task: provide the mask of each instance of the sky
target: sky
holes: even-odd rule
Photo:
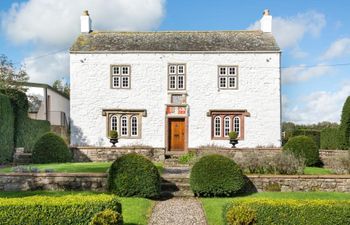
[[[260,29],[259,21],[264,9],[269,9],[273,17],[272,32],[282,50],[282,107],[283,121],[289,121],[301,124],[309,124],[324,121],[339,122],[343,103],[350,94],[350,3],[346,0],[295,0],[291,1],[271,0],[248,0],[244,1],[230,0],[85,0],[0,0],[0,54],[4,54],[18,66],[25,65],[31,81],[52,84],[54,80],[63,78],[69,82],[69,58],[68,49],[80,31],[80,16],[83,10],[88,9],[90,13],[94,30],[148,31],[179,30],[241,30]]]

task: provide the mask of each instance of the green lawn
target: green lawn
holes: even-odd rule
[[[232,198],[202,198],[200,199],[202,203],[209,225],[220,225],[224,224],[222,217],[223,210],[226,204],[230,202],[244,198],[260,198],[283,199],[298,199],[303,200],[308,199],[313,200],[317,199],[334,200],[350,200],[350,194],[346,193],[337,193],[315,192],[265,192],[261,193],[255,193],[248,196]]]
[[[55,172],[68,173],[103,173],[107,172],[107,171],[110,166],[112,162],[86,162],[82,163],[62,163],[42,164],[38,164],[24,165],[24,167],[39,168],[40,172],[44,172],[45,169],[51,169]],[[11,167],[0,168],[0,173],[6,173],[13,172],[13,168]],[[161,173],[163,169],[163,165],[160,163],[155,163],[156,166],[160,172]]]
[[[304,172],[304,174],[309,175],[323,175],[332,174],[332,171],[329,169],[317,167],[305,167]]]
[[[124,225],[147,225],[147,222],[154,204],[152,200],[141,198],[124,198],[120,197],[119,199],[122,205],[122,213],[124,220]],[[0,198],[14,198],[30,196],[36,195],[47,196],[53,196],[57,197],[61,196],[74,194],[85,195],[90,195],[101,194],[96,192],[80,192],[58,191],[32,191],[30,192],[0,192]]]

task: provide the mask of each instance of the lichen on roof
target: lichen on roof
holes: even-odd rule
[[[168,31],[164,32],[93,32],[86,34],[81,34],[75,41],[70,50],[72,52],[103,52],[146,51],[201,51],[280,51],[280,50],[272,34],[259,31]]]

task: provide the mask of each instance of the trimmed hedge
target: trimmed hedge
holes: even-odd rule
[[[61,197],[37,196],[18,198],[0,198],[0,224],[23,225],[23,224],[30,225],[53,225],[51,224],[60,225],[85,225],[89,223],[95,214],[106,209],[111,209],[121,214],[121,205],[115,196],[102,194],[100,195],[93,195],[89,196],[77,195],[68,195]]]
[[[344,147],[342,141],[342,135],[339,129],[340,128],[326,128],[321,131],[321,149],[332,149],[330,150],[339,149],[343,149]]]
[[[7,96],[0,94],[0,164],[3,163],[7,163],[12,161],[12,157],[14,150],[14,115],[10,100]]]
[[[342,113],[341,117],[340,130],[342,137],[342,141],[344,148],[350,148],[350,96],[348,96],[343,106]]]
[[[24,147],[26,152],[31,152],[33,147],[35,143],[38,139],[40,137],[45,133],[50,132],[50,123],[47,121],[37,120],[33,120],[28,117],[28,102],[26,94],[20,91],[16,90],[1,90],[0,88],[0,93],[2,93],[9,97],[11,101],[11,103],[15,117],[14,122],[14,133],[15,131],[14,137],[15,147]]]
[[[122,156],[114,161],[109,170],[108,185],[108,190],[120,196],[126,196],[124,197],[133,196],[151,198],[158,197],[160,194],[160,175],[156,166],[149,160],[143,156],[133,153]]]
[[[320,134],[321,136],[321,132],[317,130],[309,129],[304,129],[298,128],[292,132],[292,137],[297,136],[302,136],[300,135],[307,136],[313,139],[318,147],[319,149],[320,147],[321,139]]]
[[[302,200],[280,199],[276,200],[266,199],[251,199],[247,200],[242,200],[236,201],[227,205],[223,215],[225,221],[227,225],[235,224],[233,223],[228,223],[227,217],[233,208],[239,207],[243,209],[249,208],[251,211],[256,212],[256,224],[259,225],[282,224],[287,225],[296,225],[294,224],[303,225],[323,225],[346,224],[350,224],[350,201],[341,201],[319,200]],[[245,214],[245,211],[234,210],[236,214]]]
[[[59,136],[51,132],[48,132],[39,138],[35,144],[33,150],[32,155],[32,159],[33,163],[54,163],[67,162],[71,161],[72,157],[71,153],[67,145],[63,139]]]
[[[207,197],[220,196],[232,196],[239,192],[243,187],[245,183],[242,172],[239,166],[232,160],[224,156],[214,154],[212,155],[203,156],[198,162],[196,162],[192,168],[190,176],[190,185],[192,190],[196,196],[203,196]]]
[[[283,146],[283,150],[286,151],[291,152],[295,156],[300,159],[304,159],[305,161],[305,165],[307,166],[311,166],[316,164],[320,162],[319,155],[319,150],[316,144],[313,139],[307,136],[300,135],[302,136],[296,136],[289,139],[287,143]]]

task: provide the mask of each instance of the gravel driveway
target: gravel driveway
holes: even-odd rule
[[[199,201],[194,198],[173,198],[171,199],[157,202],[153,210],[149,223],[149,225],[207,225],[206,219],[201,205]]]

